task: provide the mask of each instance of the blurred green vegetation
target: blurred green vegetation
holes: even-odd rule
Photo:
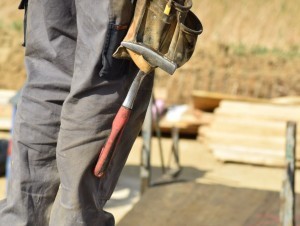
[[[0,29],[1,31],[10,32],[12,31],[20,33],[23,32],[23,21],[21,20],[16,20],[9,22],[11,23],[4,22],[4,21],[0,19]]]
[[[231,45],[229,46],[229,50],[235,55],[241,56],[252,55],[258,56],[260,55],[265,56],[270,55],[286,59],[296,58],[300,58],[300,45],[295,45],[291,46],[288,50],[277,48],[269,48],[264,46],[258,45],[252,47],[248,47],[245,45],[241,43],[237,44],[239,45]]]
[[[18,32],[22,32],[23,30],[23,21],[17,20],[19,21],[13,21],[10,25],[11,29],[12,29]]]

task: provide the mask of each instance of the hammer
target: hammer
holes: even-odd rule
[[[145,73],[140,70],[133,81],[127,94],[125,99],[117,113],[113,121],[112,125],[112,129],[110,134],[104,146],[100,152],[97,163],[94,169],[94,175],[99,178],[104,175],[113,156],[115,150],[117,146],[120,142],[125,126],[129,118],[140,86],[147,73]]]

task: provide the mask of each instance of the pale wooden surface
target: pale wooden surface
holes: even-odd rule
[[[13,108],[11,104],[9,102],[12,97],[16,94],[16,91],[12,90],[0,90],[0,130],[8,131],[11,129],[12,125],[11,117],[12,117]]]
[[[0,104],[7,104],[11,97],[12,98],[15,94],[16,96],[16,91],[14,90],[6,90],[0,89]]]
[[[11,137],[11,135],[9,131],[3,131],[5,132],[1,131],[0,132],[0,139],[10,139]]]
[[[0,177],[0,199],[1,201],[4,197],[5,199],[6,185],[6,181],[4,177]]]
[[[210,148],[216,158],[222,161],[230,161],[254,164],[259,164],[271,166],[285,166],[284,158],[286,139],[285,133],[287,121],[296,121],[300,122],[300,105],[294,104],[275,104],[268,102],[239,101],[225,100],[220,103],[219,107],[215,109],[211,124],[200,128],[199,131],[199,139],[205,142]],[[297,133],[298,141],[296,159],[300,161],[300,129]]]
[[[261,103],[268,102],[270,101],[266,99],[261,99],[255,98],[245,97],[234,95],[206,91],[194,90],[192,93],[192,98],[193,104],[196,109],[206,110],[209,111],[213,110],[218,107],[221,101],[224,100],[244,101]]]
[[[296,121],[300,121],[299,117],[300,113],[300,105],[285,105],[266,103],[256,103],[236,101],[222,101],[219,108],[215,111],[217,115],[227,115],[235,117],[246,115],[247,116],[254,116],[258,118],[263,119],[283,121],[292,120]]]

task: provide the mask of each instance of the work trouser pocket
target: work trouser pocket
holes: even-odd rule
[[[26,44],[26,36],[27,20],[27,16],[28,4],[28,0],[21,0],[20,4],[19,5],[18,9],[23,10],[24,10],[23,28],[23,33],[24,31],[23,38],[23,42],[22,46],[24,46],[25,48]]]
[[[113,54],[120,45],[122,41],[126,35],[133,15],[133,10],[134,6],[131,0],[110,0],[109,17],[109,24],[105,43],[104,48],[102,52],[102,68],[100,72],[100,76],[108,80],[112,80],[122,78],[126,73],[127,69],[129,65],[129,60],[125,59],[117,59],[113,57]]]
[[[102,68],[100,71],[99,75],[105,79],[110,80],[114,80],[122,77],[126,72],[129,64],[129,60],[125,59],[117,59],[112,56],[115,51],[122,41],[126,34],[128,29],[128,25],[127,24],[121,25],[117,25],[113,23],[110,23],[108,27],[105,44],[102,53]]]

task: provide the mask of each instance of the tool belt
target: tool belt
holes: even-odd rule
[[[198,35],[201,34],[203,29],[200,21],[194,13],[190,11],[192,4],[192,0],[137,0],[134,17],[129,28],[128,32],[121,45],[113,55],[115,58],[131,58],[135,63],[143,72],[148,73],[156,67],[159,67],[172,75],[176,69],[180,67],[188,61],[192,55],[194,51]]]

